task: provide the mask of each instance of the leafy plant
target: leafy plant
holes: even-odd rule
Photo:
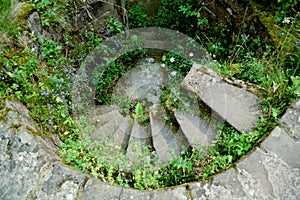
[[[131,28],[135,28],[146,27],[151,25],[151,23],[148,18],[148,15],[142,11],[140,4],[139,3],[134,7],[129,9],[128,11],[128,15],[129,27]],[[128,6],[128,3],[127,4]]]
[[[197,26],[199,22],[206,22],[205,19],[201,19],[201,17],[196,10],[197,8],[197,3],[194,1],[190,0],[184,1],[186,0],[177,0],[173,1],[163,0],[161,2],[161,6],[158,11],[155,23],[156,26],[161,27],[177,30],[184,33],[189,35],[194,36],[196,29],[195,29]]]
[[[110,18],[105,21],[108,26],[110,30],[113,35],[119,33],[121,33],[124,29],[123,24],[116,18],[112,17]]]
[[[65,9],[68,3],[68,1],[57,0],[53,1],[47,0],[30,0],[30,1],[35,7],[41,15],[41,21],[43,26],[48,26],[48,28],[51,24],[52,23],[65,23],[65,17],[63,17],[65,13]]]
[[[284,20],[284,18],[298,10],[299,12],[299,4],[300,2],[297,0],[277,0],[277,3],[280,5],[276,8],[278,9],[277,11],[276,18],[276,22],[280,22]]]
[[[135,109],[135,114],[133,114],[137,117],[142,117],[143,115],[143,108],[140,102],[138,102]]]

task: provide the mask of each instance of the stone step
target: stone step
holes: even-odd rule
[[[175,44],[173,44],[171,43],[166,41],[156,40],[146,40],[142,41],[144,42],[144,48],[162,49],[166,49],[166,48],[171,46]]]
[[[93,108],[95,109],[90,109],[90,112],[88,118],[89,122],[91,125],[100,127],[102,125],[108,122],[111,118],[110,116],[113,115],[118,115],[118,113],[116,111],[118,110],[118,106],[114,105],[100,105],[102,106],[97,106]]]
[[[144,127],[139,124],[137,119],[135,119],[133,125],[131,132],[130,138],[128,144],[128,149],[127,147],[126,155],[129,161],[137,163],[140,163],[140,161],[135,152],[135,151],[139,154],[143,152],[143,148],[146,147],[150,147],[152,146],[151,141],[151,136],[147,127]],[[150,158],[150,153],[149,155],[149,160]]]
[[[154,32],[140,32],[139,35],[142,39],[147,40],[152,40],[158,37],[156,35]]]
[[[113,94],[118,97],[122,97],[127,96],[132,99],[139,100],[146,100],[155,104],[160,102],[159,98],[161,94],[161,87],[165,78],[168,74],[162,70],[160,64],[154,63],[150,65],[141,65],[136,67],[127,73],[119,79],[114,89]]]
[[[192,92],[197,94],[201,100],[220,116],[240,132],[249,131],[253,130],[257,123],[260,113],[260,102],[258,97],[244,89],[236,87],[227,83],[223,82],[221,77],[215,72],[209,68],[202,65],[194,64],[189,73],[185,78],[183,82],[183,86],[188,90]]]
[[[128,145],[128,142],[133,122],[130,118],[123,117],[118,111],[119,110],[114,110],[112,111],[104,114],[100,116],[99,117],[99,122],[94,129],[90,136],[91,141],[96,141],[100,143],[105,142],[117,149],[121,149],[125,151]]]
[[[188,142],[184,136],[180,135],[173,129],[167,124],[165,118],[167,115],[165,111],[160,105],[157,109],[150,112],[150,119],[152,138],[153,146],[156,152],[160,158],[162,162],[162,163],[166,163],[171,160],[173,154],[176,156],[180,156],[182,149],[183,146],[187,147],[189,146]]]
[[[176,110],[174,113],[176,119],[180,126],[180,128],[191,146],[206,145],[210,143],[215,137],[215,134],[211,126],[203,119],[189,112],[185,111]]]

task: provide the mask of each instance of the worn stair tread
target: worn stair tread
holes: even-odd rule
[[[165,118],[167,115],[165,111],[162,107],[158,107],[158,109],[151,111],[150,114],[151,131],[152,135],[153,146],[156,151],[156,152],[162,161],[163,162],[169,162],[172,157],[172,153],[170,152],[175,152],[175,156],[179,156],[182,150],[182,146],[188,147],[189,145],[185,138],[180,135],[173,130],[170,126],[166,124]]]
[[[227,83],[223,82],[221,78],[217,73],[210,69],[202,65],[194,64],[188,75],[185,78],[183,82],[183,86],[192,92],[196,93],[203,102],[207,105],[220,116],[240,132],[249,131],[253,130],[257,123],[260,113],[260,102],[258,97],[242,88],[236,87]]]
[[[135,148],[139,154],[140,153],[141,153],[143,149],[144,145],[145,146],[149,147],[151,144],[150,140],[151,141],[150,136],[146,128],[147,127],[144,127],[139,124],[137,119],[134,119],[133,126],[131,132],[130,138],[128,143],[128,147],[126,153],[127,158],[131,161],[136,162],[140,162],[136,156],[134,152]]]
[[[189,112],[185,111],[176,110],[174,113],[176,119],[180,126],[180,128],[191,146],[206,145],[210,143],[213,139],[215,136],[215,134],[211,126],[203,119]]]
[[[107,123],[114,121],[117,122],[121,121],[123,118],[123,117],[119,112],[117,109],[115,109],[109,112],[107,112],[101,115],[95,116],[94,116],[92,120],[93,120],[93,125],[97,128],[99,128]]]
[[[164,80],[168,75],[168,73],[162,69],[160,64],[154,63],[150,65],[141,65],[137,66],[133,69],[128,72],[120,78],[114,88],[113,94],[118,97],[124,97],[128,96],[132,99],[141,100],[146,100],[155,104],[160,102],[159,98],[162,92],[161,87],[163,84]]]
[[[99,123],[103,125],[99,125],[97,124],[90,136],[90,139],[94,141],[99,141],[97,142],[101,143],[105,141],[109,144],[117,148],[119,148],[125,150],[127,146],[128,141],[132,126],[132,121],[130,118],[124,117],[116,110],[113,111],[107,114],[109,114],[110,118],[106,118],[106,123]],[[101,117],[106,116],[106,114],[103,115],[99,117],[102,119]]]
[[[116,105],[99,105],[101,106],[96,106],[92,109],[90,109],[90,118],[92,118],[97,117],[106,113],[108,113],[114,110],[117,110],[119,107]]]

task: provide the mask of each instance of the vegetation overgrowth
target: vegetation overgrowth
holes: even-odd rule
[[[71,23],[68,13],[74,13],[80,8],[90,14],[87,6],[82,1],[38,0],[24,1],[20,2],[13,0],[0,0],[0,99],[11,97],[25,104],[34,120],[41,129],[43,137],[50,137],[54,134],[59,136],[61,140],[61,155],[67,164],[74,165],[77,169],[114,184],[141,189],[155,189],[204,179],[228,168],[232,164],[256,146],[279,123],[279,119],[293,100],[300,97],[300,82],[299,69],[300,47],[299,0],[288,1],[280,0],[265,1],[250,1],[257,9],[258,17],[261,13],[266,12],[273,17],[272,26],[278,42],[267,42],[256,36],[251,35],[246,32],[254,28],[242,23],[241,30],[237,34],[232,30],[234,26],[233,18],[228,18],[226,22],[217,26],[205,17],[202,7],[195,1],[178,0],[170,1],[162,0],[155,20],[151,22],[138,4],[133,8],[127,8],[130,28],[150,26],[158,26],[178,30],[198,40],[209,52],[215,63],[214,68],[223,75],[236,78],[259,85],[262,89],[261,93],[263,114],[256,129],[248,133],[240,133],[227,125],[218,134],[216,141],[205,149],[190,148],[185,150],[180,157],[175,157],[167,167],[159,168],[159,160],[143,159],[152,153],[146,146],[142,152],[136,152],[136,156],[142,160],[141,164],[129,163],[124,154],[105,142],[101,144],[94,143],[88,139],[88,134],[94,128],[89,126],[86,118],[74,119],[71,101],[71,91],[74,75],[87,54],[106,38],[123,30],[123,24],[115,18],[106,20],[102,32],[95,31],[93,26],[89,26],[80,34],[73,33],[69,27]],[[141,50],[124,55],[110,65],[103,79],[98,84],[96,97],[99,104],[111,104],[112,97],[110,92],[116,81],[133,66],[136,59],[145,56],[145,51]],[[26,20],[35,10],[39,15],[41,29],[46,31],[59,27],[61,36],[57,39],[46,37],[41,33],[29,33],[25,25]],[[163,63],[185,75],[191,66],[188,62],[172,52],[167,52],[163,58]],[[138,104],[127,104],[127,108],[137,115],[142,115],[143,111]],[[164,92],[168,97],[174,94],[167,88]],[[207,31],[205,36],[202,30],[209,27]],[[30,42],[24,42],[24,36]],[[168,100],[162,96],[163,101]]]

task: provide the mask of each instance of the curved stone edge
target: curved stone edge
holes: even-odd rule
[[[99,180],[94,179],[87,175],[81,173],[63,164],[58,156],[55,154],[56,150],[50,145],[38,136],[33,134],[31,129],[27,128],[30,122],[26,113],[26,109],[22,104],[14,102],[7,102],[12,110],[8,112],[6,122],[0,122],[0,175],[2,179],[2,183],[0,186],[0,199],[113,199],[223,199],[297,199],[300,195],[300,150],[300,144],[296,137],[293,135],[300,126],[300,99],[293,103],[291,107],[281,119],[285,127],[276,127],[272,132],[268,138],[247,157],[235,164],[235,166],[205,181],[192,183],[162,190],[148,191],[142,191],[133,189],[123,188],[119,186],[112,186]]]
[[[277,126],[263,142],[260,146],[255,149],[251,154],[237,163],[231,168],[222,173],[218,174],[209,180],[201,183],[193,183],[189,184],[191,195],[193,199],[295,199],[299,198],[300,194],[300,144],[293,135],[300,126],[300,100],[296,100],[283,116],[281,120],[285,126],[281,127]]]

